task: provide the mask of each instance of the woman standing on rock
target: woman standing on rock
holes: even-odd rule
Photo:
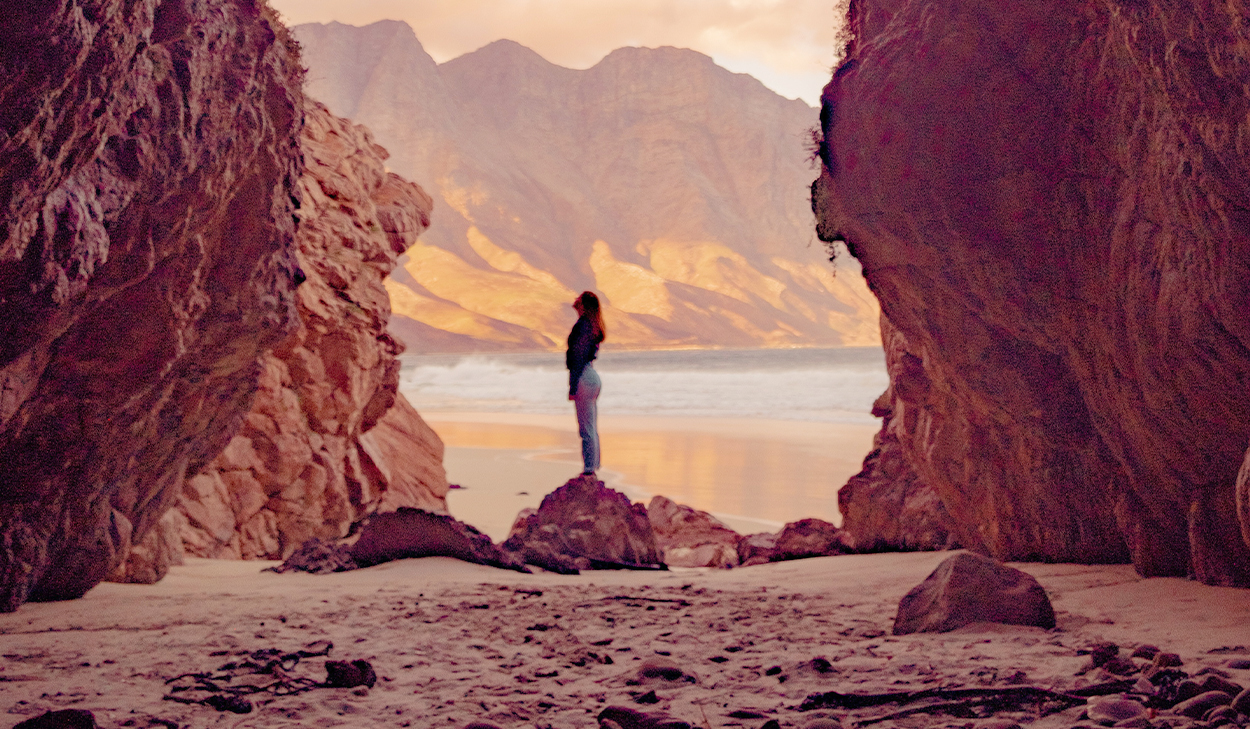
[[[601,382],[591,363],[596,358],[599,345],[605,338],[606,333],[599,300],[594,293],[585,290],[572,304],[579,316],[568,338],[568,348],[566,354],[566,366],[569,370],[569,399],[575,402],[584,466],[583,475],[593,474],[600,467],[600,452],[597,428],[597,398],[601,389]]]

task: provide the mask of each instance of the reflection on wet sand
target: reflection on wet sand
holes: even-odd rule
[[[751,423],[743,435],[734,435],[731,428],[718,428],[719,432],[684,427],[681,422],[655,418],[643,428],[635,421],[624,427],[614,427],[607,419],[601,425],[603,474],[620,473],[624,483],[652,494],[661,494],[698,509],[770,522],[782,523],[812,516],[840,523],[837,507],[837,489],[857,471],[870,446],[875,427],[814,424],[808,429],[793,426],[770,429],[767,422]],[[450,448],[503,449],[535,461],[569,464],[568,476],[576,474],[580,460],[580,442],[575,430],[517,423],[444,421],[431,418],[431,424]],[[560,484],[551,483],[547,492]]]

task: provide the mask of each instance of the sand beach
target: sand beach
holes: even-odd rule
[[[0,619],[0,728],[52,709],[90,709],[102,727],[462,727],[479,720],[501,727],[595,728],[595,716],[609,705],[664,712],[700,727],[759,727],[772,718],[782,727],[803,727],[821,716],[847,727],[899,710],[896,705],[847,710],[799,710],[806,697],[818,692],[868,693],[919,689],[1025,685],[1063,691],[1104,680],[1097,672],[1077,676],[1090,659],[1080,652],[1098,641],[1113,641],[1128,649],[1149,643],[1179,655],[1188,673],[1217,669],[1243,685],[1250,682],[1250,592],[1172,579],[1140,579],[1128,566],[1014,565],[1035,576],[1050,594],[1059,620],[1055,630],[976,624],[945,634],[893,636],[890,629],[898,600],[947,556],[944,552],[827,557],[729,570],[675,570],[667,573],[595,572],[572,577],[508,572],[443,558],[404,560],[353,572],[321,576],[261,572],[270,563],[191,560],[154,586],[102,584],[77,601],[27,605]],[[329,654],[285,663],[286,677],[323,681],[325,659],[367,660],[378,674],[373,688],[316,688],[283,697],[264,690],[248,695],[253,709],[244,715],[174,700],[206,697],[185,674],[203,674],[226,686],[274,684],[276,678],[239,669],[255,656],[325,651]],[[1080,705],[1039,719],[1032,706],[994,716],[1035,727],[1085,726]],[[983,726],[985,722],[922,714],[881,723],[885,726]]]

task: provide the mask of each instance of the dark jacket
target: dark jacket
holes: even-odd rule
[[[574,395],[580,378],[587,365],[596,358],[599,344],[602,340],[602,335],[596,335],[594,325],[583,316],[575,324],[568,338],[568,348],[566,352],[566,366],[569,370],[569,395]]]

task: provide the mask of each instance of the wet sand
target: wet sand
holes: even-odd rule
[[[778,530],[784,523],[812,516],[840,524],[836,490],[860,469],[878,427],[874,426],[766,420],[601,416],[602,480],[639,502],[658,494],[713,514],[741,533]],[[423,412],[423,416],[440,435],[448,448],[445,463],[450,481],[466,488],[452,492],[447,500],[452,514],[501,540],[521,508],[536,507],[545,495],[581,471],[580,443],[572,417],[501,413]]]

